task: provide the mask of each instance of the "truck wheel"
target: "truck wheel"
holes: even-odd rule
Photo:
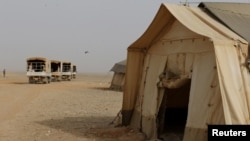
[[[46,82],[50,83],[51,81],[51,77],[46,78],[49,80]]]

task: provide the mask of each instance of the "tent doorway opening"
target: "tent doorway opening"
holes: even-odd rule
[[[158,138],[163,140],[166,141],[170,140],[174,140],[178,141],[183,139],[184,132],[187,118],[188,111],[189,93],[190,93],[191,79],[186,83],[186,84],[178,88],[171,89],[167,88],[164,88],[164,94],[158,114],[157,118],[158,134]]]

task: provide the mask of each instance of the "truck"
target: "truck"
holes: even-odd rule
[[[27,66],[27,70],[26,75],[28,78],[29,83],[50,83],[51,79],[51,67],[50,60],[44,57],[30,57],[26,59]]]
[[[51,60],[51,81],[57,82],[55,81],[61,81],[62,72],[61,71],[61,64],[62,66],[61,61],[57,60]]]
[[[62,80],[66,80],[70,81],[72,78],[71,66],[71,62],[62,61],[61,64],[62,62],[62,71],[61,74],[62,72],[61,77]]]

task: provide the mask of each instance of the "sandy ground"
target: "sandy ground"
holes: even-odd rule
[[[70,81],[52,82],[49,84],[28,84],[28,80],[25,73],[7,72],[5,79],[0,75],[0,141],[144,141],[144,136],[140,133],[125,127],[116,127],[116,124],[111,124],[121,109],[122,103],[122,92],[114,91],[108,89],[112,78],[112,73],[101,75],[77,74],[77,78]]]

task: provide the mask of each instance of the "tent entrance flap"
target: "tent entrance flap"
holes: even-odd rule
[[[170,88],[164,87],[166,88],[159,88],[162,89],[158,92],[160,93],[164,93],[157,117],[157,132],[158,138],[161,138],[165,140],[167,138],[175,136],[175,138],[182,139],[184,134],[185,127],[187,118],[188,108],[189,96],[191,84],[191,79],[186,80],[185,78],[185,83],[181,86],[177,88]]]

